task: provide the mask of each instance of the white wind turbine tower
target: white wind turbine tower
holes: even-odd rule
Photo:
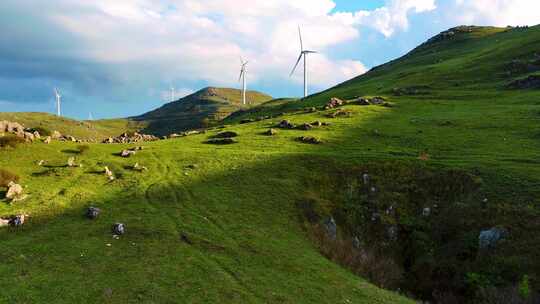
[[[173,87],[170,88],[171,92],[171,102],[175,101],[175,88]]]
[[[61,96],[59,91],[56,87],[54,90],[55,93],[56,103],[57,112],[57,116],[61,116]]]
[[[308,96],[308,87],[307,85],[308,81],[307,60],[307,56],[308,54],[317,53],[316,51],[308,50],[304,50],[304,49],[300,27],[298,27],[301,50],[301,51],[297,61],[290,75],[291,76],[293,75],[298,65],[302,58],[303,56],[304,62],[304,98]]]
[[[246,78],[247,68],[248,61],[244,61],[241,57],[240,59],[241,65],[240,77],[239,75],[239,81],[242,80],[242,101],[245,106],[246,103],[246,91],[247,85]]]

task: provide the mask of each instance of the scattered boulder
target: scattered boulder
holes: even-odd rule
[[[138,171],[147,171],[148,169],[148,168],[144,166],[140,166],[139,163],[135,163],[134,167],[133,165],[133,170]]]
[[[8,202],[15,202],[23,200],[27,197],[23,193],[23,187],[20,185],[12,181],[8,185],[8,190],[5,197]]]
[[[352,242],[353,248],[358,249],[362,248],[361,247],[361,242],[358,236],[354,236],[352,240]]]
[[[45,164],[45,160],[42,160],[38,161],[38,166],[43,166]]]
[[[389,226],[386,231],[389,242],[390,241],[394,242],[398,240],[398,227],[394,225],[390,226]]]
[[[482,249],[486,249],[495,248],[498,243],[502,240],[507,237],[508,233],[506,229],[494,227],[488,230],[484,230],[480,232],[479,237],[479,248]]]
[[[58,140],[62,138],[63,137],[61,133],[55,130],[51,135],[52,139],[54,139]]]
[[[82,167],[82,165],[80,164],[76,164],[76,160],[75,157],[69,157],[67,163],[67,167],[73,168],[76,167]]]
[[[113,138],[113,137],[106,138],[106,139],[101,142],[107,144],[120,143],[129,143],[144,142],[155,141],[159,140],[159,138],[153,135],[141,134],[137,132],[132,133],[134,134],[124,133],[119,136]]]
[[[320,121],[314,121],[316,122],[312,122],[311,125],[311,126],[318,127],[322,126],[324,124]]]
[[[382,105],[387,101],[382,97],[374,97],[368,101],[370,102],[368,103],[375,105]]]
[[[112,233],[115,235],[123,235],[125,232],[125,225],[122,223],[114,223],[112,227]]]
[[[279,132],[275,129],[271,128],[265,132],[264,131],[264,135],[273,136],[277,134]]]
[[[357,99],[352,101],[354,104],[364,106],[368,106],[372,104],[370,102],[369,99],[363,98],[359,98]]]
[[[41,139],[41,136],[39,132],[38,131],[34,131],[33,134],[34,138],[37,139]]]
[[[120,154],[120,156],[126,158],[131,157],[131,156],[136,154],[136,151],[130,150],[123,150]]]
[[[325,105],[324,109],[326,110],[334,108],[345,105],[345,101],[342,100],[338,98],[334,97],[332,98],[331,98],[329,102]]]
[[[304,143],[311,144],[321,144],[322,142],[323,141],[318,138],[310,136],[302,136],[297,138],[297,141]]]
[[[314,127],[310,124],[306,123],[299,125],[297,128],[301,130],[310,130]]]
[[[90,207],[86,210],[86,214],[85,214],[88,219],[93,219],[91,220],[97,219],[97,218],[101,212],[102,211],[98,208],[94,207]]]
[[[350,117],[352,114],[352,112],[347,110],[337,110],[337,111],[328,114],[325,116],[329,118],[346,117]]]
[[[336,240],[337,236],[337,225],[333,217],[329,217],[323,223],[328,237],[332,240]]]
[[[113,181],[115,178],[113,173],[109,169],[106,165],[104,168],[104,172],[107,177],[110,181]]]
[[[46,144],[50,144],[52,140],[52,137],[51,136],[47,136],[44,140],[43,142]]]
[[[289,121],[287,120],[282,120],[277,126],[278,128],[287,129],[294,129],[295,127],[295,125]]]
[[[427,207],[425,208],[423,208],[422,215],[425,217],[429,217],[431,214],[431,208]]]
[[[31,143],[33,143],[35,139],[34,135],[32,134],[34,133],[27,132],[23,132],[23,138],[24,138],[26,142]]]
[[[365,173],[362,176],[362,178],[364,185],[369,185],[370,183],[370,178],[369,174]]]

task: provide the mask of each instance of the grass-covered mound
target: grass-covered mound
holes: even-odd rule
[[[0,112],[0,120],[5,120],[20,123],[25,127],[39,132],[43,136],[50,136],[52,132],[57,131],[64,135],[68,135],[73,136],[78,139],[91,140],[99,141],[105,138],[113,137],[125,132],[137,130],[145,125],[125,119],[115,119],[91,121],[79,121],[46,113],[30,112],[10,113]]]
[[[236,89],[208,87],[190,95],[173,102],[167,104],[157,109],[131,119],[147,125],[142,132],[160,135],[167,135],[193,129],[207,128],[215,125],[233,113],[242,109],[246,109],[262,103],[271,100],[271,96],[255,91],[246,91],[246,99],[248,104],[242,105],[241,91]]]

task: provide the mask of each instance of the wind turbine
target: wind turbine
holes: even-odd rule
[[[300,27],[298,27],[299,37],[301,49],[301,51],[297,61],[290,75],[291,76],[293,75],[298,65],[302,58],[303,56],[304,62],[304,98],[308,96],[308,89],[307,84],[308,80],[307,63],[307,56],[308,54],[317,53],[316,51],[308,50],[304,50],[301,31]]]
[[[247,69],[246,69],[248,62],[249,61],[244,61],[241,57],[240,59],[241,65],[241,69],[239,79],[239,81],[242,80],[242,101],[244,106],[246,103],[246,89],[247,85],[246,80],[246,75]]]
[[[61,97],[59,90],[56,88],[54,88],[54,91],[56,99],[57,115],[57,116],[61,116]]]
[[[175,101],[175,88],[173,87],[170,88],[171,92],[171,102]]]

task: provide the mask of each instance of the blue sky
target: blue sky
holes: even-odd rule
[[[105,0],[85,1],[63,0],[1,0],[0,6],[0,111],[31,111],[54,112],[53,87],[59,87],[63,96],[64,114],[69,117],[86,119],[91,111],[94,118],[126,117],[140,114],[159,106],[169,100],[169,87],[174,86],[178,98],[207,86],[238,87],[239,56],[248,60],[248,87],[277,97],[298,96],[302,94],[302,78],[300,72],[288,77],[299,51],[297,26],[301,24],[305,45],[320,52],[309,58],[310,92],[314,93],[366,72],[370,68],[403,55],[430,37],[448,28],[463,24],[492,25],[532,25],[540,23],[540,1],[534,0],[236,0]]]

